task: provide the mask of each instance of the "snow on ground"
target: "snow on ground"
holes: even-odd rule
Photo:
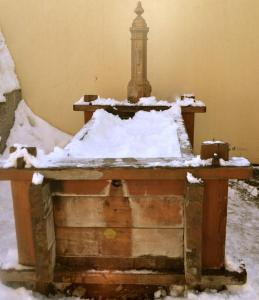
[[[16,144],[20,144],[28,146],[34,146],[38,147],[43,150],[47,153],[53,150],[55,146],[64,147],[68,142],[71,138],[71,136],[57,129],[33,113],[27,105],[23,99],[19,104],[15,113],[15,122],[7,141],[7,147],[12,146]]]
[[[14,90],[19,89],[19,84],[15,71],[15,66],[10,53],[5,43],[5,40],[3,35],[0,30],[0,102],[5,102],[6,98],[5,100],[4,94],[7,93],[11,92]]]

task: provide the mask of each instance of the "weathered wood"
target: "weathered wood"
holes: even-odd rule
[[[204,269],[209,268],[215,268],[219,269],[223,267],[225,262],[225,246],[226,230],[227,208],[228,186],[228,180],[205,180],[205,188],[204,192],[205,196],[203,204],[203,226],[202,224],[203,232],[202,261],[202,265]]]
[[[57,255],[62,256],[112,256],[127,257],[131,256],[131,229],[125,228],[74,228],[66,227],[68,228],[56,227],[56,243]]]
[[[105,227],[106,225],[104,214],[104,209],[105,197],[75,196],[68,196],[64,197],[56,196],[53,197],[54,211],[54,215],[55,225],[59,227]]]
[[[127,272],[111,271],[98,271],[93,272],[81,271],[64,271],[61,269],[57,269],[55,273],[55,282],[61,282],[81,284],[118,284],[150,285],[157,285],[161,286],[165,285],[169,285],[173,283],[178,284],[184,284],[185,282],[184,275],[175,273],[163,273],[155,272],[157,273],[145,272],[147,273],[142,272],[134,274],[132,271]]]
[[[111,163],[109,168],[105,167],[87,168],[71,168],[42,169],[37,169],[46,179],[59,180],[106,180],[119,178],[122,180],[161,180],[161,178],[168,180],[186,180],[186,172],[191,172],[196,177],[210,180],[225,179],[245,179],[252,178],[253,174],[252,167],[222,167],[218,168],[204,167],[187,168],[159,167],[156,168],[152,167],[143,168],[143,166],[138,168],[120,167],[121,168],[115,167]],[[25,169],[19,170],[11,168],[12,169],[0,169],[0,180],[11,180],[18,181],[22,180],[26,181],[30,181],[35,170],[36,169]]]
[[[185,223],[184,227],[185,231],[184,248],[184,253],[185,275],[187,285],[191,286],[195,286],[201,282],[202,269],[202,230],[203,210],[204,188],[203,184],[194,184],[188,183],[187,185],[185,201]]]
[[[98,97],[98,95],[84,95],[84,102],[90,102],[96,100]]]
[[[170,106],[141,106],[135,105],[137,106],[131,105],[133,106],[120,105],[116,105],[112,107],[121,112],[136,112],[141,110],[144,111],[149,111],[153,110],[160,111],[167,110],[171,108]],[[74,104],[73,106],[73,110],[76,111],[93,112],[97,110],[98,109],[106,109],[111,107],[110,105],[90,105]],[[205,113],[206,111],[206,106],[198,107],[197,105],[196,107],[192,106],[183,106],[182,108],[181,106],[182,113]]]
[[[229,160],[229,145],[230,144],[221,142],[209,143],[203,142],[201,146],[201,159],[206,159],[213,158],[215,153],[216,155],[217,153],[218,158],[221,158],[227,161]]]
[[[183,228],[183,196],[145,196],[140,197],[130,197],[130,205],[132,209],[132,224],[133,228]]]
[[[92,119],[93,113],[94,112],[84,111],[84,112],[84,121],[86,124],[89,120],[90,122],[91,117]]]
[[[45,282],[51,282],[53,279],[53,272],[54,272],[56,252],[55,247],[55,235],[54,228],[53,211],[51,195],[50,184],[43,183],[42,185],[37,185],[31,184],[30,189],[30,194],[31,214],[33,234],[33,239],[35,251],[35,268],[37,279],[40,285]]]
[[[185,285],[185,277],[183,273],[176,272],[176,273],[163,272],[151,273],[146,272],[134,273],[131,271],[123,273],[119,273],[118,271],[102,272],[101,271],[97,272],[73,269],[68,270],[62,266],[56,268],[53,284],[59,283],[90,284],[97,284],[98,286],[91,285],[91,289],[100,288],[100,284],[110,285],[115,284],[117,285],[122,284],[130,284],[137,285],[142,284],[150,286],[153,284],[161,286],[168,286],[172,284],[179,285]],[[241,273],[228,271],[223,269],[219,270],[204,270],[200,286],[209,288],[210,287],[230,285],[243,285],[246,281],[247,275],[245,269]],[[33,283],[36,279],[35,270],[0,270],[0,280],[5,283],[19,282],[23,285],[27,282]]]
[[[119,228],[75,228],[65,227],[67,228],[56,227],[56,247],[58,256],[101,256],[136,257],[146,255],[176,257],[183,257],[183,229],[141,229]]]
[[[175,257],[183,257],[183,229],[132,229],[132,253],[133,257],[136,257],[146,255],[160,256]]]
[[[109,192],[110,185],[110,181],[106,180],[88,180],[90,181],[84,180],[67,180],[65,181],[54,181],[51,183],[51,187],[53,191],[56,195],[98,195],[107,196]]]
[[[190,142],[193,148],[194,144],[194,130],[195,114],[192,112],[186,112],[182,111],[182,115],[186,129]]]
[[[35,262],[35,251],[34,247],[33,240],[31,217],[31,207],[29,199],[29,190],[31,182],[29,181],[13,181],[11,182],[13,201],[13,205],[15,221],[16,233],[18,252],[19,263],[25,265],[30,266],[34,266]]]
[[[182,273],[184,268],[183,258],[171,258],[163,256],[156,256],[149,255],[132,258],[134,257],[95,257],[91,256],[87,257],[61,256],[57,256],[56,264],[64,267],[64,269],[75,269],[73,268],[84,270],[122,270],[120,271],[129,270],[144,270],[163,271],[178,272]]]
[[[148,195],[152,196],[161,195],[183,195],[185,190],[185,181],[183,180],[127,180],[125,184],[126,188],[126,196],[139,196],[143,195],[148,196]]]

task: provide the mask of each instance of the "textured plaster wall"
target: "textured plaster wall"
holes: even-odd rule
[[[15,115],[15,111],[19,102],[21,99],[21,90],[17,90],[12,92],[5,95],[6,97],[6,102],[1,102],[0,105],[0,138],[1,136],[0,145],[0,152],[1,154],[4,150],[6,146],[6,142],[14,122]]]
[[[183,92],[192,92],[205,101],[208,108],[208,114],[197,116],[195,152],[199,152],[200,141],[213,138],[228,141],[234,149],[231,154],[248,156],[253,162],[259,162],[259,132],[257,121],[259,106],[258,94],[259,78],[259,0],[143,0],[144,14],[150,28],[148,47],[148,78],[153,88],[153,94],[160,98],[172,99]],[[130,37],[129,28],[133,19],[137,0],[0,0],[0,24],[15,61],[24,96],[31,108],[38,114],[56,126],[70,133],[75,133],[83,123],[82,113],[72,111],[72,103],[85,93],[96,93],[106,97],[126,98],[126,85],[130,78]]]

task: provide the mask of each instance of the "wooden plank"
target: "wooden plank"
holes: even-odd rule
[[[147,197],[141,196],[143,197],[130,197],[130,205],[132,209],[132,224],[133,228],[183,228],[183,196],[145,196]]]
[[[183,195],[185,190],[185,181],[181,180],[128,180],[125,182],[126,190],[126,196],[137,196],[146,195],[144,196],[153,195],[151,196],[160,195]]]
[[[203,207],[203,235],[202,258],[202,262],[203,268],[223,268],[225,261],[225,246],[226,230],[227,208],[228,186],[228,180],[205,180],[205,195]]]
[[[51,187],[54,193],[60,195],[98,195],[107,196],[109,192],[110,185],[110,181],[108,180],[77,180],[67,180],[65,181],[54,181],[51,183]]]
[[[216,143],[216,142],[211,144],[204,142],[203,142],[201,146],[201,159],[206,159],[213,158],[215,153],[218,156],[216,157],[221,158],[227,161],[229,160],[229,144],[227,143],[219,142],[221,143]]]
[[[183,257],[183,229],[141,229],[119,228],[66,228],[56,227],[56,247],[58,256],[102,256],[125,257],[136,257],[146,255],[175,257]]]
[[[124,284],[131,285],[129,284],[142,285],[157,285],[161,286],[165,285],[169,285],[173,283],[178,284],[185,284],[184,275],[180,274],[168,273],[146,273],[141,272],[138,274],[123,272],[115,271],[113,272],[109,271],[105,272],[99,271],[94,272],[80,271],[79,272],[75,271],[74,272],[70,271],[56,270],[55,275],[55,282],[63,282],[81,284],[100,284],[104,285],[117,284],[117,285]]]
[[[194,112],[183,112],[182,110],[182,115],[186,129],[190,142],[193,148],[194,142],[194,127],[195,117]]]
[[[144,255],[162,256],[173,257],[183,257],[183,229],[132,229],[132,256],[136,257]]]
[[[132,228],[132,210],[130,206],[129,197],[124,197],[123,184],[124,183],[118,180],[112,181],[110,192],[110,196],[105,198],[104,209],[104,215],[106,227],[125,227]],[[128,246],[131,248],[131,234],[130,229],[127,234],[129,239]],[[131,253],[131,249],[127,249],[129,253]]]
[[[120,112],[136,112],[141,110],[144,111],[148,111],[155,110],[159,111],[163,110],[167,110],[171,108],[170,106],[136,106],[116,105],[112,107]],[[73,106],[73,110],[76,111],[93,112],[97,110],[98,109],[108,109],[112,106],[108,105],[88,105],[74,104]],[[205,113],[206,111],[206,106],[198,107],[197,105],[196,107],[190,106],[181,106],[182,112],[201,113]]]
[[[134,257],[98,257],[90,256],[86,257],[62,256],[57,256],[57,264],[65,267],[66,268],[74,268],[82,270],[122,270],[143,270],[164,271],[168,271],[175,272],[173,271],[183,272],[184,266],[183,262],[183,258],[171,258],[163,256],[158,256],[146,255],[148,256]]]
[[[53,273],[55,265],[55,237],[53,217],[52,199],[51,198],[50,184],[46,184],[38,185],[31,184],[30,189],[31,219],[32,220],[33,238],[35,252],[35,268],[37,279],[39,284],[52,281],[53,277]]]
[[[203,209],[204,187],[202,184],[192,184],[188,183],[186,188],[185,207],[185,227],[184,250],[185,276],[187,285],[194,286],[201,282],[202,268],[202,231]]]
[[[131,256],[131,229],[125,228],[74,228],[66,227],[68,228],[56,227],[56,243],[57,255],[62,256],[112,256],[127,257]]]
[[[91,117],[92,119],[93,112],[85,111],[84,112],[84,121],[86,124],[89,120],[90,122]]]
[[[68,270],[64,267],[60,267],[55,269],[55,275],[53,283],[58,283],[91,284],[104,284],[108,285],[115,284],[117,285],[122,284],[142,284],[150,286],[155,283],[155,285],[165,285],[165,286],[173,284],[178,285],[185,285],[185,278],[183,273],[171,273],[167,272],[147,273],[134,273],[130,272],[120,273],[118,271],[100,272],[102,271],[97,272],[72,269]],[[242,273],[226,271],[227,270],[205,272],[207,271],[205,269],[201,282],[201,286],[208,287],[230,285],[242,285],[246,282],[247,276],[245,269]],[[0,280],[5,283],[19,282],[24,283],[29,282],[33,283],[36,279],[35,270],[0,270]]]
[[[104,209],[105,197],[100,197],[80,196],[82,197],[74,196],[68,196],[64,197],[56,196],[53,197],[54,211],[54,215],[55,225],[59,227],[105,227],[106,225],[104,214]]]
[[[11,182],[13,201],[13,205],[15,221],[16,233],[18,251],[19,263],[24,265],[31,266],[35,266],[35,251],[33,241],[32,227],[31,218],[31,208],[29,200],[29,189],[31,182],[29,181],[13,181]]]
[[[91,169],[93,168],[77,168],[37,169],[37,171],[44,175],[45,179],[60,180],[107,180],[120,178],[122,180],[161,180],[162,177],[165,180],[186,180],[186,172],[190,172],[196,177],[206,179],[245,179],[252,178],[253,172],[251,167],[226,167],[212,168],[208,167],[182,168],[169,167],[145,168],[141,167],[137,168],[121,167],[113,167],[112,164],[108,167]],[[13,169],[0,169],[0,180],[31,181],[32,176],[36,169],[25,169],[21,170]]]

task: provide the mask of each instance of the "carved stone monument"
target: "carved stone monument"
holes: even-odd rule
[[[131,53],[131,79],[128,85],[128,100],[134,103],[138,102],[139,98],[144,97],[150,97],[152,88],[150,84],[147,79],[147,35],[149,31],[146,22],[142,16],[144,12],[140,0],[135,11],[138,16],[134,19],[131,29],[130,27],[132,44]]]

